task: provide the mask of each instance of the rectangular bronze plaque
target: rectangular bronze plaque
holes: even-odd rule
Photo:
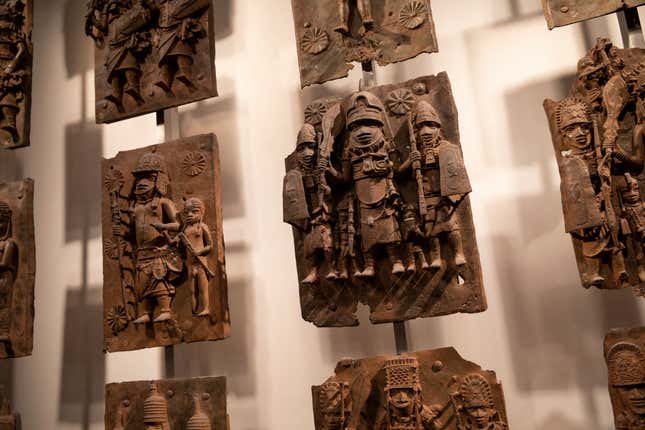
[[[381,66],[407,60],[420,54],[438,52],[438,48],[431,8],[430,0],[292,0],[295,29],[302,87],[345,77],[353,67],[350,63],[378,61]]]
[[[30,178],[22,181],[4,184],[0,184],[0,358],[11,358],[31,355],[33,347],[34,298],[36,262],[35,257],[34,216],[33,210],[34,182]]]
[[[203,430],[228,430],[226,394],[226,377],[202,378],[179,380],[143,381],[134,382],[116,383],[106,385],[106,399],[105,428],[112,430],[186,429]]]
[[[645,4],[645,0],[542,0],[545,15],[549,29],[564,26],[598,17],[616,12],[622,9],[636,7]]]
[[[215,64],[215,49],[212,5],[211,0],[155,0],[130,2],[99,0],[93,0],[89,2],[86,20],[86,33],[96,41],[95,66],[96,117],[97,123],[108,123],[217,96]]]
[[[303,318],[320,326],[347,326],[359,324],[355,314],[359,301],[370,306],[372,323],[382,323],[458,313],[480,313],[487,308],[469,198],[471,188],[461,150],[457,114],[447,74],[441,73],[436,76],[426,76],[395,85],[386,85],[355,93],[343,99],[323,99],[310,104],[305,111],[305,122],[298,136],[295,151],[287,158],[283,197],[285,221],[293,227]]]
[[[452,348],[440,349],[387,357],[377,357],[358,360],[344,360],[338,363],[334,375],[322,384],[312,388],[316,430],[336,430],[353,429],[360,430],[435,429],[458,430],[475,429],[504,430],[508,428],[508,424],[503,389],[494,372],[482,370],[480,366],[465,360]]]
[[[104,159],[102,165],[103,187],[102,211],[103,215],[105,350],[111,352],[200,341],[217,340],[228,337],[230,329],[221,209],[220,164],[215,135],[203,135],[120,153],[112,159]]]

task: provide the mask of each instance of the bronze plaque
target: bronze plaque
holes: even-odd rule
[[[102,214],[104,257],[104,349],[109,352],[129,350],[191,342],[223,339],[229,336],[230,329],[222,225],[220,177],[220,164],[215,135],[203,135],[120,153],[115,158],[102,160],[103,187]]]
[[[33,346],[34,296],[36,263],[35,257],[34,217],[33,210],[34,182],[30,178],[22,181],[4,184],[0,184],[0,358],[12,358],[32,355]]]
[[[628,329],[616,329],[609,332],[605,338],[604,347],[605,357],[608,368],[608,377],[609,391],[614,412],[616,430],[629,429],[645,429],[645,327]]]
[[[561,177],[561,190],[565,229],[572,237],[582,284],[588,288],[616,289],[633,287],[638,296],[645,295],[645,209],[643,197],[645,154],[645,49],[619,49],[606,39],[599,39],[595,47],[579,61],[576,79],[567,97],[561,101],[546,100],[544,106],[549,122],[556,157]]]
[[[306,108],[304,125],[298,135],[296,149],[286,160],[287,180],[284,195],[285,207],[298,209],[298,216],[284,218],[293,228],[303,319],[323,327],[357,325],[356,310],[359,302],[369,305],[373,324],[458,313],[474,313],[486,310],[486,302],[469,198],[471,188],[461,152],[456,108],[447,75],[442,73],[436,76],[421,77],[401,84],[381,86],[340,99],[334,98],[317,100]]]
[[[549,29],[564,26],[598,17],[619,11],[624,8],[630,8],[639,6],[645,4],[645,0],[542,0],[545,15]]]
[[[438,48],[431,8],[430,0],[292,0],[295,29],[302,87],[345,77],[353,67],[352,62],[370,62],[375,59],[382,66],[411,59],[422,53],[431,53],[438,52]]]
[[[338,363],[334,375],[321,385],[312,387],[316,430],[398,430],[436,429],[457,430],[475,429],[506,430],[508,426],[503,390],[494,372],[482,370],[478,365],[464,360],[452,347],[397,356],[368,358],[360,360],[344,360]]]
[[[0,430],[21,430],[21,419],[19,414],[12,412],[11,405],[5,394],[4,387],[0,387]]]
[[[0,145],[9,149],[13,149],[30,145],[31,101],[33,53],[32,39],[33,15],[33,5],[32,0],[5,0],[0,5]]]
[[[107,384],[106,389],[105,429],[113,430],[185,429],[190,430],[228,430],[226,395],[226,377],[177,380],[143,381]]]
[[[88,12],[85,25],[86,34],[95,40],[95,63],[96,123],[109,123],[136,116],[217,96],[215,65],[215,50],[212,7],[211,0],[157,0],[141,1],[119,0],[90,0],[88,6]]]

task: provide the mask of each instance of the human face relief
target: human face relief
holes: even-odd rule
[[[494,409],[487,407],[481,406],[476,407],[470,407],[466,409],[467,415],[471,418],[472,422],[476,424],[478,429],[486,429],[491,422],[492,418],[495,413]]]
[[[418,133],[422,144],[427,147],[435,147],[439,141],[440,129],[440,125],[434,122],[424,122],[419,125]]]
[[[315,156],[316,146],[316,142],[304,142],[299,144],[297,148],[298,158],[299,165],[304,168],[309,169],[313,167]]]
[[[645,383],[636,385],[617,387],[619,393],[623,404],[630,411],[641,418],[645,418]]]
[[[195,224],[200,222],[203,216],[203,212],[201,208],[196,205],[186,206],[185,210],[186,222],[190,224]]]
[[[413,417],[412,416],[415,397],[412,389],[401,388],[397,389],[390,390],[390,413],[395,421],[402,423],[407,423],[411,421]]]
[[[367,145],[377,141],[383,137],[383,126],[378,121],[370,120],[362,120],[351,124],[349,132],[350,136],[350,140],[358,143],[361,145]]]
[[[144,173],[137,176],[135,187],[135,195],[143,195],[151,193],[154,189],[156,184],[157,174],[153,172]]]
[[[568,126],[564,129],[563,138],[563,150],[580,149],[578,150],[587,149],[591,144],[591,123],[576,123]]]

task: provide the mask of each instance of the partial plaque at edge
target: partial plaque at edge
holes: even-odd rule
[[[214,20],[211,0],[196,0],[189,2],[182,0],[152,0],[145,2],[137,2],[131,7],[128,2],[90,1],[86,23],[86,33],[95,40],[95,73],[96,117],[97,123],[109,123],[217,96],[215,61]]]
[[[542,0],[544,13],[549,29],[565,26],[617,12],[625,8],[630,8],[639,6],[645,4],[645,0]]]
[[[351,63],[363,63],[375,60],[382,66],[411,59],[422,53],[431,53],[438,52],[438,48],[431,8],[430,0],[292,0],[296,39],[302,87],[322,83],[347,76],[349,71],[354,67]]]
[[[228,430],[226,390],[226,377],[202,378],[178,380],[143,381],[106,384],[106,401],[105,428],[112,430],[184,429],[191,430]]]
[[[103,215],[104,277],[104,349],[109,352],[122,351],[189,342],[220,340],[229,336],[230,328],[221,208],[220,165],[216,137],[211,134],[182,139],[172,142],[119,153],[115,158],[102,160],[103,188],[102,211]]]

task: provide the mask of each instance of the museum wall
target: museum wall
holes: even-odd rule
[[[432,0],[440,52],[377,70],[379,83],[392,83],[446,70],[450,77],[459,113],[462,148],[474,190],[471,198],[489,308],[484,314],[451,316],[407,322],[411,351],[454,345],[462,356],[496,372],[503,383],[511,428],[526,430],[606,430],[614,428],[601,343],[607,328],[642,326],[644,306],[629,291],[584,291],[580,286],[575,259],[562,219],[558,174],[541,100],[565,96],[575,72],[577,60],[591,47],[596,36],[609,35],[619,45],[620,35],[615,16],[548,32],[538,0]],[[364,308],[358,328],[319,329],[301,319],[291,227],[282,223],[282,182],[285,156],[293,150],[304,107],[316,97],[345,94],[358,88],[360,66],[347,79],[300,90],[290,0],[214,0],[219,97],[180,108],[181,136],[215,132],[219,139],[222,164],[224,230],[232,324],[230,340],[176,346],[176,376],[227,376],[232,430],[314,429],[310,386],[324,382],[341,358],[395,353],[393,325],[370,325]],[[100,158],[157,142],[160,136],[152,114],[106,126],[94,125],[93,44],[83,33],[84,0],[35,0],[32,144],[30,148],[0,153],[0,181],[34,178],[37,252],[36,310],[34,356],[0,362],[0,378],[10,389],[13,405],[22,415],[24,429],[103,429],[103,383],[163,377],[163,349],[102,355],[102,247],[100,237]]]

